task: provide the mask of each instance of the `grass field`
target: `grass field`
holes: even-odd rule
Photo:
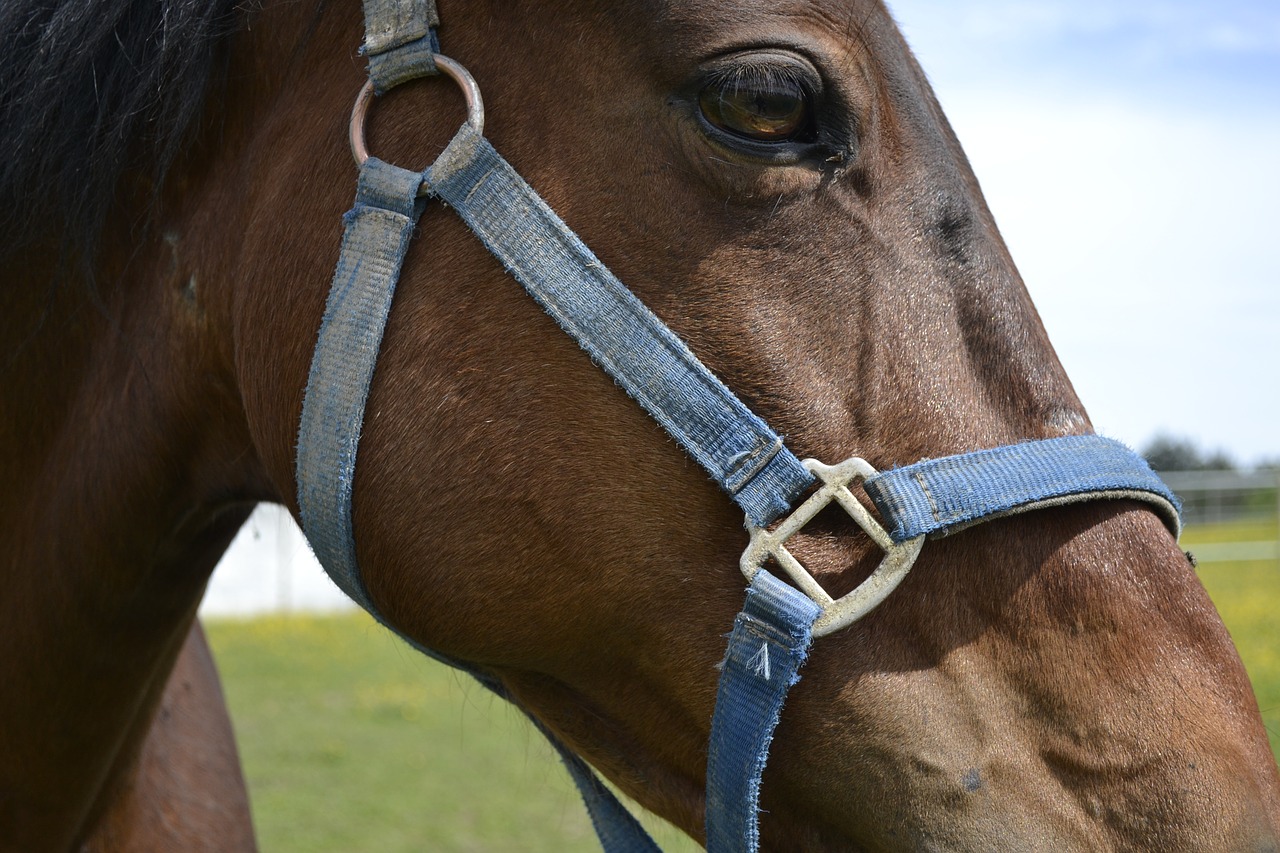
[[[261,847],[265,853],[344,851],[599,851],[599,846],[574,786],[545,741],[518,714],[473,681],[417,654],[363,614],[327,617],[267,617],[247,621],[215,620],[206,623],[234,718]],[[664,850],[699,850],[681,834],[661,822],[651,827]]]
[[[1280,756],[1280,624],[1275,615],[1280,602],[1280,566],[1274,561],[1250,561],[1200,564],[1198,573],[1229,629],[1249,673],[1270,738],[1273,752]],[[1188,529],[1182,539],[1182,546],[1194,553],[1198,544],[1249,541],[1276,541],[1277,525],[1273,523],[1222,525]]]
[[[595,851],[599,848],[574,788],[548,746],[519,715],[477,685],[420,656],[363,615],[331,617],[273,617],[242,621],[222,620],[207,623],[237,729],[262,849],[267,853],[343,851]],[[1275,750],[1280,751],[1280,628],[1272,613],[1280,599],[1280,568],[1273,562],[1204,564],[1199,571],[1235,638],[1255,686]],[[1189,549],[1206,542],[1275,538],[1275,525],[1189,530],[1182,543]],[[659,824],[657,840],[664,850],[699,849],[672,828]]]

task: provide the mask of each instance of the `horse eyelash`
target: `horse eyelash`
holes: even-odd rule
[[[811,81],[801,69],[782,64],[756,61],[741,63],[712,70],[708,76],[707,85],[725,88],[735,93],[744,89],[757,90],[762,88],[770,90],[786,90],[793,86],[800,89],[809,98],[813,97]]]

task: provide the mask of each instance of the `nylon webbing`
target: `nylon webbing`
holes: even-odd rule
[[[404,254],[423,206],[416,196],[422,176],[371,158],[360,168],[355,205],[344,217],[345,227],[338,264],[334,273],[306,387],[299,430],[296,472],[302,527],[318,559],[335,583],[364,609],[377,613],[362,582],[355,558],[351,506],[356,460],[367,398]]]
[[[732,496],[755,526],[763,527],[785,512],[815,480],[767,424],[753,413],[698,360],[685,344],[608,270],[603,264],[490,145],[465,126],[425,176],[426,185],[456,210],[470,228],[551,316]]]
[[[364,49],[367,54],[381,54],[423,38],[440,23],[434,0],[362,0],[365,17],[365,30]]]
[[[558,738],[541,726],[530,714],[529,718],[548,739],[570,774],[585,804],[595,832],[605,853],[661,853],[660,849],[637,820],[613,794],[588,764],[564,745]]]
[[[435,32],[439,22],[434,0],[364,0],[365,24],[365,41],[362,49],[369,62],[368,73],[376,93],[381,94],[398,85],[409,80],[438,73],[433,56],[441,50]]]
[[[707,850],[711,853],[740,853],[759,849],[758,804],[759,789],[770,746],[789,688],[799,680],[798,670],[807,658],[813,624],[822,611],[811,599],[765,572],[759,571],[748,589],[745,607],[736,618],[721,671],[710,737],[707,775],[706,808]]]
[[[344,235],[312,361],[299,428],[296,476],[302,526],[318,560],[335,583],[367,612],[423,654],[470,674],[487,688],[516,705],[499,682],[465,664],[422,645],[387,622],[369,597],[356,562],[351,503],[357,454],[368,393],[405,252],[426,200],[418,198],[423,176],[371,158],[360,167],[355,206],[344,218]],[[438,23],[433,0],[366,0],[366,45],[370,77],[378,94],[411,79],[438,73],[433,55],[439,51],[434,28]],[[605,853],[657,853],[658,849],[641,826],[583,760],[529,715],[560,756],[583,799]]]
[[[1104,498],[1126,498],[1150,503],[1160,514],[1175,537],[1180,533],[1180,502],[1141,457],[1121,443],[1095,434],[1048,439],[931,460],[877,474],[863,484],[887,523],[887,531],[899,543],[923,534],[942,536],[978,522],[1031,509]]]

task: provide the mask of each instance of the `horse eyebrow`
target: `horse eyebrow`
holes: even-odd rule
[[[870,47],[868,23],[878,10],[892,21],[892,16],[880,0],[790,0],[791,8],[786,8],[783,0],[764,0],[758,5],[773,14],[797,19],[809,23],[816,23],[833,35],[847,37],[866,50]]]
[[[765,14],[812,24],[816,23],[832,35],[849,37],[864,48],[869,48],[867,23],[878,11],[892,21],[892,16],[881,0],[740,0],[731,6],[732,12],[726,12],[717,0],[643,0],[628,15],[643,21],[665,20],[678,23],[712,25],[717,21],[742,21],[754,14]]]

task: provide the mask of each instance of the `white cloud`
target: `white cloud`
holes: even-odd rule
[[[1184,99],[1190,86],[1244,102],[1269,97],[1276,101],[1280,83],[1280,4],[1270,0],[1130,0],[1121,4],[1110,0],[976,0],[899,0],[890,4],[913,47],[934,79],[964,85],[1019,75],[1036,81],[1041,88],[1069,92],[1079,86],[1106,88],[1119,79],[1144,89],[1144,98]]]

